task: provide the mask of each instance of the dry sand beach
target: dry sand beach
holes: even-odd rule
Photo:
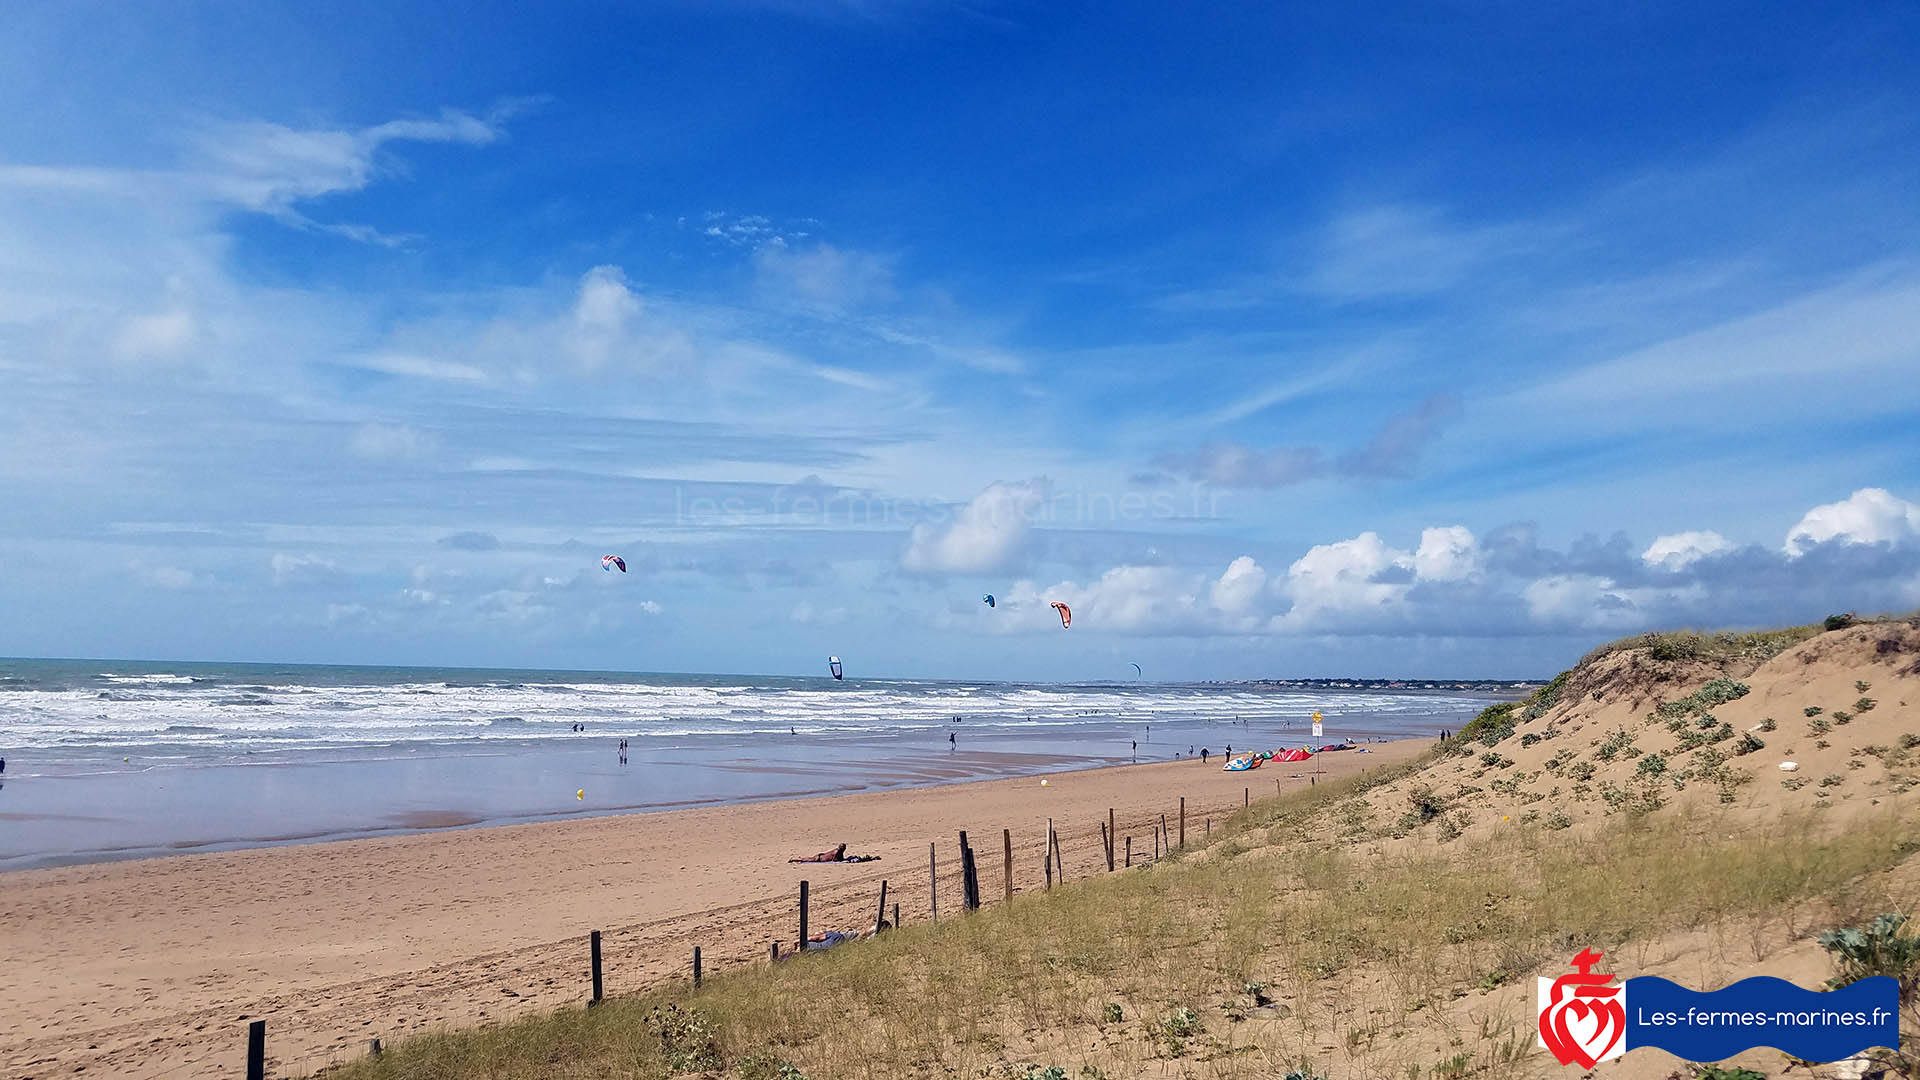
[[[8,1076],[107,1075],[130,1078],[235,1075],[241,1070],[246,1018],[267,1018],[271,1057],[281,1074],[309,1071],[364,1051],[366,1039],[509,1018],[587,998],[587,931],[602,930],[607,992],[623,992],[686,973],[695,944],[709,970],[765,961],[770,939],[793,945],[798,881],[810,881],[813,930],[869,926],[881,878],[909,924],[929,917],[928,843],[938,844],[940,908],[952,912],[960,900],[956,834],[966,829],[980,858],[983,900],[1002,895],[1001,829],[1013,830],[1015,889],[1042,888],[1042,841],[1049,816],[1056,823],[1069,876],[1105,865],[1098,831],[1110,807],[1137,854],[1150,856],[1160,814],[1174,827],[1184,797],[1190,837],[1253,795],[1309,785],[1299,766],[1270,765],[1251,773],[1224,773],[1217,758],[1050,774],[1046,787],[1035,777],[856,795],[410,835],[0,874],[0,939],[10,976],[0,984],[0,1064]],[[1408,759],[1431,743],[1405,740],[1316,758],[1309,768],[1330,778]],[[846,865],[790,864],[787,859],[841,844],[881,861]]]

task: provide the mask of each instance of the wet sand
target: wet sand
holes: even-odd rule
[[[371,1036],[390,1040],[437,1026],[487,1023],[585,1000],[586,932],[601,929],[608,993],[630,991],[684,974],[692,947],[700,944],[708,971],[765,962],[770,939],[793,946],[797,882],[811,882],[813,930],[867,926],[881,878],[909,924],[928,918],[928,843],[938,844],[942,910],[959,897],[956,832],[968,830],[983,858],[982,889],[988,902],[1002,895],[1000,831],[1013,830],[1016,891],[1042,887],[1042,836],[1049,816],[1057,823],[1069,878],[1105,870],[1098,830],[1111,806],[1136,852],[1152,852],[1152,825],[1186,799],[1190,837],[1241,805],[1247,787],[1257,796],[1306,785],[1312,769],[1334,776],[1405,759],[1432,744],[1410,739],[1239,774],[1191,761],[1126,766],[1007,779],[838,796],[443,831],[0,873],[0,948],[9,978],[0,981],[0,1073],[12,1077],[103,1075],[135,1078],[237,1075],[242,1068],[246,1019],[267,1019],[269,1053],[281,1074],[308,1071],[362,1052]],[[879,862],[839,865],[786,862],[845,842],[849,853],[879,855]],[[419,810],[413,829],[473,818],[469,807]]]

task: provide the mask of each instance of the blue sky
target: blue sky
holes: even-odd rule
[[[861,675],[1110,678],[1144,657],[1165,677],[1550,674],[1598,641],[1656,626],[1755,625],[1920,605],[1920,45],[1920,11],[1899,2],[1760,13],[1733,4],[1339,7],[770,2],[465,6],[14,3],[0,24],[0,438],[0,654],[813,673],[831,651]]]

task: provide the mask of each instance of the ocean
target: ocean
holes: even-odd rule
[[[1282,691],[1241,684],[1049,684],[556,671],[0,659],[0,869],[496,823],[897,787],[1184,757],[1189,750],[1261,749],[1310,743],[1310,713],[1324,713],[1324,742],[1431,734],[1460,724],[1499,697],[1462,693],[1354,690]]]

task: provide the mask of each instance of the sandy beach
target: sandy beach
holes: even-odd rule
[[[586,934],[601,929],[607,991],[615,994],[683,975],[698,944],[709,972],[766,960],[769,940],[793,946],[798,881],[810,881],[813,930],[867,926],[881,879],[909,925],[929,918],[928,844],[938,844],[940,910],[948,916],[959,908],[957,833],[966,829],[980,859],[983,899],[1002,896],[1001,830],[1013,831],[1015,891],[1042,888],[1042,840],[1049,817],[1056,823],[1070,879],[1105,869],[1098,831],[1111,807],[1137,855],[1150,855],[1160,814],[1172,824],[1185,797],[1189,839],[1240,805],[1249,786],[1255,797],[1310,783],[1299,767],[1270,765],[1251,773],[1225,773],[1215,760],[1134,765],[1020,778],[841,796],[429,833],[22,871],[0,875],[0,940],[10,975],[0,986],[0,1064],[9,1077],[46,1077],[84,1072],[132,1078],[236,1075],[242,1068],[245,1020],[267,1019],[270,1058],[278,1075],[298,1075],[363,1052],[368,1038],[391,1039],[438,1026],[486,1023],[584,1000],[588,994]],[[1407,759],[1430,743],[1407,740],[1317,757],[1310,767],[1332,776]],[[842,844],[879,862],[846,865],[790,864],[787,859]]]

